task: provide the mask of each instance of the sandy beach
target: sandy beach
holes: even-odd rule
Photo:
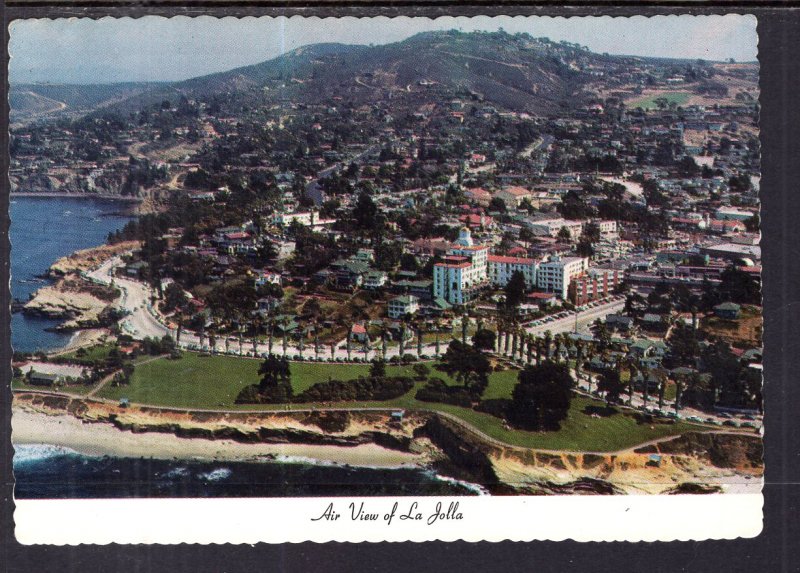
[[[286,444],[248,444],[227,440],[188,439],[161,433],[133,433],[116,429],[108,423],[85,423],[70,415],[46,415],[14,407],[12,419],[12,442],[19,445],[36,444],[48,444],[66,447],[88,455],[107,455],[119,457],[148,457],[160,459],[174,459],[222,461],[266,461],[279,456],[283,459],[379,468],[419,467],[431,461],[426,455],[386,449],[374,444],[364,444],[353,447],[322,445]]]

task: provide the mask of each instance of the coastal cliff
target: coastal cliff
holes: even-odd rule
[[[756,486],[763,470],[757,436],[740,434],[713,434],[691,433],[637,449],[611,453],[555,452],[495,444],[455,426],[454,422],[433,412],[407,412],[402,421],[392,419],[390,412],[343,411],[217,412],[193,411],[137,406],[123,408],[109,402],[33,393],[17,393],[14,399],[14,407],[26,412],[54,416],[66,414],[82,422],[122,431],[133,440],[158,435],[180,438],[183,443],[226,444],[223,449],[294,446],[303,449],[324,447],[348,450],[371,448],[369,455],[377,460],[391,452],[415,465],[435,469],[437,473],[478,484],[493,494],[533,494],[707,493]],[[362,463],[372,465],[366,457]]]
[[[133,248],[139,243],[127,242],[114,245],[104,245],[94,248],[81,250],[60,259],[51,265],[47,274],[55,282],[36,291],[29,300],[19,307],[22,313],[65,321],[56,328],[60,330],[73,330],[102,327],[113,322],[112,304],[119,298],[120,292],[115,288],[94,283],[84,278],[82,273],[98,266],[110,258]]]

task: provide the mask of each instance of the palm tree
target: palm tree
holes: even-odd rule
[[[680,402],[684,388],[684,383],[681,377],[677,377],[675,382],[676,388],[676,396],[674,404],[674,408],[676,415],[680,408]]]
[[[642,372],[643,381],[642,388],[642,393],[643,405],[644,409],[647,409],[649,400],[649,381],[652,375],[652,371],[648,368],[644,368]]]
[[[551,346],[553,340],[553,336],[551,331],[547,330],[544,334],[544,348],[545,360],[549,360],[551,356],[550,354]]]
[[[318,324],[314,323],[313,327],[314,329],[314,346],[315,358],[319,361],[320,350],[320,346],[318,328]]]
[[[216,344],[217,340],[215,330],[211,329],[208,336],[209,338],[209,342],[211,349],[211,353],[214,354],[216,353]]]
[[[387,339],[387,329],[385,324],[383,324],[380,331],[381,341],[381,345],[382,357],[384,361],[387,359],[388,342]]]
[[[351,334],[353,333],[348,333],[348,335],[346,341],[346,345],[347,357],[348,361],[351,361],[352,344],[351,339]]]
[[[526,360],[528,365],[532,364],[533,359],[534,343],[534,339],[531,334],[527,334],[525,337],[527,356]]]
[[[631,359],[628,363],[629,376],[628,387],[628,406],[631,406],[633,397],[634,389],[634,379],[636,375],[640,370],[636,359]]]
[[[305,333],[301,332],[298,344],[299,355],[301,360],[303,359],[304,344],[305,338]]]
[[[512,332],[512,336],[511,355],[512,360],[516,358],[518,342],[518,332],[515,328]]]
[[[204,325],[201,325],[199,330],[198,333],[199,345],[201,350],[202,350],[204,346],[205,334],[205,330]]]
[[[405,343],[406,325],[404,319],[401,323],[400,339],[399,344],[399,356],[401,360],[405,352]]]
[[[561,333],[554,334],[555,352],[555,360],[557,363],[561,361],[562,355],[562,350],[566,349],[566,339],[565,335]]]
[[[269,322],[268,343],[268,355],[273,354],[274,338],[274,331],[275,321],[272,317]]]
[[[575,366],[576,378],[576,382],[579,382],[581,374],[581,370],[584,352],[584,344],[582,340],[579,339],[575,341],[576,355],[576,362]]]
[[[288,335],[287,329],[288,327],[288,318],[284,317],[282,320],[282,352],[284,359],[287,353]]]
[[[663,410],[663,406],[664,402],[666,385],[666,379],[662,378],[659,382],[658,392],[659,392],[658,400],[658,404],[659,410]]]
[[[180,340],[182,332],[183,326],[182,318],[181,320],[179,317],[176,333],[176,346],[180,346]]]
[[[418,323],[416,327],[417,345],[417,355],[418,359],[422,354],[423,344],[423,330],[421,324],[422,323]]]

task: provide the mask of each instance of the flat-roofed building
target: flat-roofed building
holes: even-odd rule
[[[535,259],[497,255],[488,255],[489,268],[488,277],[493,286],[500,287],[504,287],[510,280],[514,272],[521,272],[525,280],[526,289],[533,289],[536,285],[536,279],[537,263]]]
[[[547,261],[539,264],[536,274],[537,287],[542,291],[556,293],[561,299],[567,299],[570,282],[576,277],[580,275],[588,269],[588,259],[581,257],[567,257],[553,256]]]
[[[407,315],[414,315],[419,309],[419,300],[414,295],[402,295],[390,299],[388,305],[388,316],[393,319],[401,318]]]

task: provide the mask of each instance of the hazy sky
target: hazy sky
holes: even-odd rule
[[[757,57],[756,17],[727,15],[723,16],[667,16],[620,18],[483,17],[399,18],[270,18],[157,17],[127,18],[17,20],[10,25],[10,79],[17,82],[89,83],[94,82],[179,80],[260,62],[302,45],[324,42],[375,44],[395,42],[425,30],[460,29],[464,31],[504,29],[509,32],[527,32],[533,36],[580,43],[596,52],[716,60],[734,58],[738,61],[754,61]]]

